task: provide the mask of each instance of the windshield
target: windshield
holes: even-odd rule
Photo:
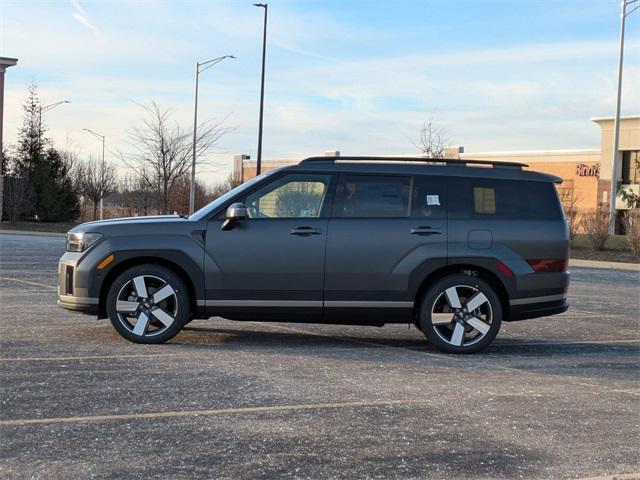
[[[277,170],[272,170],[253,178],[222,195],[189,216],[189,220],[193,220],[196,221],[204,219],[207,215],[218,208],[243,190],[249,188],[263,179],[277,172]]]

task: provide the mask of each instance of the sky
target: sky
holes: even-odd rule
[[[599,128],[590,118],[614,115],[620,14],[619,0],[386,0],[270,0],[269,5],[263,152],[263,158],[300,158],[338,149],[345,155],[418,154],[415,144],[425,119],[446,130],[450,145],[464,145],[467,152],[489,151],[599,148]],[[125,174],[126,168],[117,162],[116,153],[133,150],[126,133],[145,115],[141,106],[155,102],[171,111],[175,121],[189,129],[193,120],[194,64],[224,55],[236,55],[200,75],[199,119],[227,119],[225,125],[231,128],[199,171],[199,178],[209,185],[229,175],[234,154],[245,153],[255,158],[257,145],[263,10],[252,6],[253,1],[64,1],[0,0],[0,56],[19,58],[18,65],[6,70],[4,143],[14,143],[22,120],[22,106],[29,82],[37,82],[43,105],[65,100],[72,102],[45,113],[48,134],[59,147],[73,149],[83,158],[101,153],[101,142],[81,129],[87,128],[106,135],[107,156]],[[640,114],[640,10],[627,18],[622,115]]]

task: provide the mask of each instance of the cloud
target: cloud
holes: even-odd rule
[[[436,122],[447,129],[453,142],[463,144],[469,150],[572,148],[597,147],[599,140],[599,129],[588,118],[613,113],[615,102],[616,40],[601,33],[572,33],[570,37],[529,38],[524,34],[505,42],[461,41],[434,45],[427,40],[415,45],[401,45],[402,31],[377,29],[362,22],[326,12],[287,12],[281,4],[270,19],[266,86],[264,158],[298,158],[334,148],[350,154],[409,154],[426,114],[434,113]],[[238,128],[220,141],[220,150],[228,153],[210,155],[224,167],[203,177],[210,182],[221,179],[230,168],[232,153],[256,153],[262,23],[261,10],[223,2],[210,9],[205,2],[127,4],[127,16],[113,3],[92,3],[92,19],[77,1],[73,1],[73,20],[67,5],[26,12],[13,5],[5,19],[6,51],[20,58],[19,68],[11,69],[6,79],[5,138],[11,144],[22,121],[21,103],[25,95],[24,85],[35,78],[40,84],[41,100],[50,103],[67,98],[73,103],[50,112],[45,120],[56,143],[64,146],[68,138],[86,155],[99,153],[99,143],[80,130],[87,127],[107,135],[107,150],[127,149],[126,129],[140,119],[141,112],[134,102],[148,104],[152,99],[175,112],[175,119],[190,127],[193,113],[193,63],[231,52],[239,58],[208,71],[200,80],[199,118],[221,117],[233,111],[229,124]],[[626,47],[623,113],[636,115],[640,107],[638,36],[634,33],[628,38]],[[98,37],[101,31],[93,23],[97,17],[104,36],[98,41],[88,38],[85,27]],[[78,22],[85,28],[68,28]]]
[[[72,0],[72,3],[76,11],[72,13],[72,17],[79,23],[93,32],[96,37],[99,37],[101,33],[99,29],[94,25],[90,22],[89,17],[85,10],[80,5],[77,0]]]

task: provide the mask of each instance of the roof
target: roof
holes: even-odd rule
[[[482,178],[496,178],[518,180],[543,181],[548,182],[559,183],[563,180],[556,176],[530,170],[522,170],[528,165],[511,162],[498,162],[466,159],[462,160],[454,159],[437,159],[421,157],[366,157],[310,157],[295,165],[283,168],[283,170],[294,170],[360,173],[378,173],[414,175],[427,174],[439,176],[458,176]]]

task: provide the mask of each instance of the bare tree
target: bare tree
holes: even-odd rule
[[[626,234],[631,248],[632,254],[636,257],[640,257],[640,208],[634,208],[627,211],[624,218]]]
[[[98,160],[90,156],[87,162],[76,162],[76,179],[75,181],[79,192],[90,200],[93,205],[93,220],[97,219],[97,210],[99,201],[117,190],[117,176],[115,167],[109,163]]]
[[[134,127],[128,132],[129,140],[134,152],[128,154],[120,153],[122,160],[157,194],[163,213],[169,213],[171,199],[178,180],[190,172],[192,159],[192,131],[183,128],[177,123],[171,120],[170,111],[161,109],[154,101],[149,107],[144,107],[145,115],[140,126]],[[222,127],[226,117],[221,120],[205,122],[198,127],[198,134],[196,140],[196,158],[200,159],[231,129]],[[196,163],[204,163],[202,159]]]
[[[14,222],[21,220],[33,211],[35,204],[35,197],[32,185],[26,177],[10,176],[4,176],[4,190],[3,195],[9,221]]]
[[[212,199],[216,199],[229,191],[235,188],[242,183],[234,178],[233,174],[229,174],[229,176],[223,181],[214,185],[213,189],[211,191],[211,195]]]
[[[609,237],[609,229],[611,222],[608,206],[601,203],[597,208],[583,214],[583,215],[580,219],[579,224],[586,237],[594,250],[599,251],[603,250]]]
[[[418,140],[414,143],[415,147],[419,149],[424,156],[430,158],[444,158],[446,155],[446,149],[449,139],[447,132],[444,128],[435,126],[431,115],[423,124]]]
[[[170,211],[179,213],[180,215],[188,214],[189,210],[190,177],[187,174],[176,181],[174,195],[172,195],[169,205]],[[204,184],[197,180],[195,186],[195,209],[197,210],[213,200],[212,196],[207,190]]]
[[[578,204],[580,203],[582,197],[580,193],[575,191],[573,181],[568,181],[566,186],[563,184],[557,187],[558,192],[569,227],[569,236],[570,240],[573,240],[577,231],[579,224],[578,220],[579,212]]]
[[[155,192],[152,191],[148,183],[140,176],[134,173],[129,173],[122,181],[119,188],[121,194],[122,206],[126,209],[129,216],[140,215],[148,215],[157,204]]]

